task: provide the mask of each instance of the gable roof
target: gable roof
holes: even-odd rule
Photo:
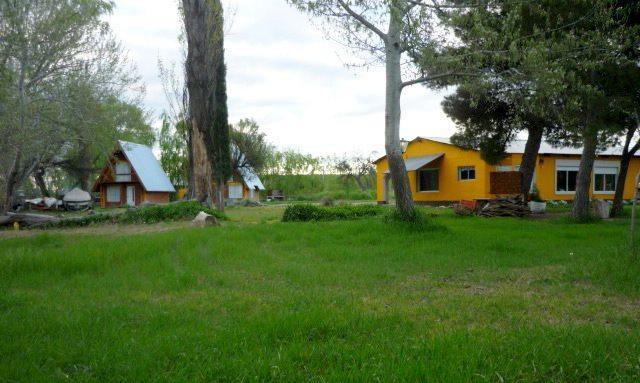
[[[238,173],[239,173],[248,189],[255,190],[265,190],[265,188],[258,176],[252,168],[248,167],[243,167],[238,169]]]
[[[151,148],[145,145],[123,141],[118,141],[118,145],[136,173],[145,190],[149,192],[175,192],[175,188],[171,183],[168,177],[162,168],[160,163],[155,156]]]
[[[265,190],[265,188],[258,176],[254,170],[251,166],[244,166],[237,169],[239,174],[242,178],[247,188],[253,190]],[[231,151],[233,156],[237,156],[240,163],[244,163],[246,158],[244,155],[235,144],[231,144]]]

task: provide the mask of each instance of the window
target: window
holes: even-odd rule
[[[618,167],[594,167],[594,193],[614,193],[616,187],[618,172]]]
[[[233,185],[229,185],[229,198],[232,199],[242,199],[243,197],[243,189],[242,185],[232,184]]]
[[[131,167],[129,163],[127,162],[121,161],[116,163],[116,182],[130,182],[131,180]]]
[[[438,191],[439,185],[438,181],[439,173],[438,169],[428,169],[426,170],[422,170],[418,172],[418,191],[422,192],[427,191]]]
[[[462,181],[467,180],[474,180],[475,178],[475,168],[473,167],[459,167],[458,170],[458,180]]]
[[[119,203],[120,201],[120,185],[111,185],[107,187],[107,192],[106,201],[109,203]]]
[[[571,193],[575,192],[577,179],[578,170],[571,168],[558,168],[556,171],[556,192],[561,193]]]

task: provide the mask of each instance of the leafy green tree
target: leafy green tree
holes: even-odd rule
[[[188,147],[189,147],[188,138],[188,128],[184,121],[180,121],[173,127],[168,116],[163,113],[162,125],[158,135],[158,140],[160,151],[160,161],[164,170],[166,171],[172,183],[177,187],[187,187],[189,180],[190,169]]]
[[[0,2],[0,78],[3,82],[6,96],[0,112],[0,150],[3,154],[0,164],[0,213],[9,209],[15,192],[40,165],[44,161],[58,155],[66,142],[64,138],[67,133],[64,123],[60,121],[60,116],[69,113],[65,86],[71,79],[87,73],[87,69],[100,69],[99,61],[104,64],[116,58],[117,44],[109,33],[108,25],[102,17],[112,9],[112,2],[104,0],[71,0],[67,1],[47,0],[33,1],[17,0]],[[95,70],[92,75],[103,73]]]
[[[484,72],[484,77],[475,81],[485,81],[487,89],[499,84],[501,99],[510,98],[516,101],[508,104],[527,106],[524,112],[543,117],[542,121],[555,121],[562,129],[553,132],[552,139],[566,143],[583,146],[583,150],[572,214],[573,218],[584,218],[588,213],[590,179],[596,151],[609,143],[623,130],[621,116],[626,113],[618,106],[626,104],[621,69],[626,65],[635,61],[626,51],[629,45],[637,44],[637,30],[624,24],[628,14],[615,18],[621,7],[608,0],[561,2],[550,0],[531,2],[515,2],[506,0],[482,2],[462,2],[466,9],[451,12],[450,19],[464,48],[464,59],[467,64]]]
[[[239,122],[231,127],[231,142],[233,146],[232,151],[232,166],[234,170],[242,168],[251,168],[257,172],[260,173],[267,164],[273,151],[273,146],[269,144],[264,133],[259,131],[259,126],[255,120],[251,119],[241,119]]]

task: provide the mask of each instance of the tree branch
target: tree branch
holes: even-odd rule
[[[352,17],[362,24],[367,28],[379,36],[382,40],[386,42],[388,36],[377,27],[363,16],[355,11],[347,4],[342,0],[338,0],[338,4]]]
[[[435,80],[451,76],[479,76],[479,73],[451,72],[444,73],[435,75],[425,76],[415,79],[407,81],[401,83],[400,87],[402,88],[416,84],[429,82]]]

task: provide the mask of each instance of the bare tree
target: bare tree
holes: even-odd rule
[[[404,59],[408,56],[417,55],[429,47],[430,36],[432,36],[436,21],[435,13],[439,11],[437,3],[409,0],[286,0],[299,9],[326,20],[336,27],[343,36],[347,46],[362,50],[372,55],[374,59],[385,64],[386,87],[385,92],[385,148],[396,199],[396,206],[403,217],[410,218],[414,216],[414,206],[405,164],[403,158],[399,132],[401,116],[400,100],[403,89],[410,85],[427,83],[462,74],[455,71],[440,71],[436,74],[402,69],[409,65]]]

